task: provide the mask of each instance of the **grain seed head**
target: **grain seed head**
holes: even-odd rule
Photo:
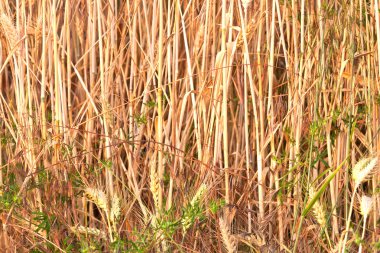
[[[373,199],[374,198],[363,195],[360,200],[360,213],[366,218],[369,214],[371,211],[373,204]]]
[[[107,212],[108,210],[108,199],[106,195],[103,191],[94,188],[90,188],[90,187],[85,189],[85,195],[94,203],[100,208],[104,211]]]
[[[377,157],[373,158],[365,158],[356,163],[352,170],[352,177],[355,182],[355,185],[358,186],[363,182],[370,176],[372,171],[375,167],[377,163],[378,159]]]

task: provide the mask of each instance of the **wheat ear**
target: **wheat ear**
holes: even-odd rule
[[[114,241],[112,230],[111,223],[109,208],[109,202],[106,194],[101,190],[89,187],[85,189],[85,195],[94,203],[101,209],[105,212],[106,219],[108,224],[109,235],[112,242]]]
[[[119,197],[115,195],[112,200],[110,214],[110,219],[113,226],[114,232],[116,232],[116,226],[118,221],[120,217],[121,212],[120,203],[120,199]]]
[[[313,213],[317,221],[321,226],[323,229],[326,225],[326,217],[324,209],[322,205],[318,199],[314,204],[312,210],[313,208]],[[315,194],[315,190],[313,186],[309,186],[309,198],[312,199],[314,198]]]
[[[207,190],[207,188],[206,184],[202,184],[198,189],[196,193],[190,202],[188,206],[189,208],[193,208],[198,204],[200,203],[203,197]],[[181,221],[184,233],[189,229],[192,224],[192,220],[190,216],[188,216],[190,215],[185,213],[184,216]]]
[[[329,237],[328,231],[326,227],[327,223],[325,210],[323,206],[319,200],[317,200],[314,204],[312,208],[313,214],[320,225],[326,236],[328,242],[331,247],[330,235]],[[316,193],[314,188],[311,184],[309,187],[309,198],[312,199],[314,198]]]
[[[199,203],[202,199],[207,189],[207,188],[206,184],[203,183],[198,189],[196,193],[192,199],[190,203],[191,206],[194,206]]]
[[[117,221],[120,217],[121,212],[120,205],[120,198],[118,196],[114,196],[112,201],[110,215],[111,220],[115,223],[117,222]]]
[[[85,189],[85,195],[94,203],[101,209],[106,212],[108,212],[108,199],[106,195],[103,191],[93,188],[88,187],[88,188]]]
[[[151,168],[150,179],[150,189],[153,197],[155,209],[157,213],[158,212],[159,204],[159,179],[158,174],[155,168]]]
[[[80,225],[78,226],[74,226],[69,228],[75,233],[90,235],[95,236],[99,236],[104,239],[106,238],[106,233],[96,228],[87,227]]]
[[[225,247],[228,253],[233,253],[237,251],[237,245],[235,239],[230,232],[230,230],[228,226],[223,218],[219,218],[219,225],[223,241]]]
[[[16,29],[11,18],[6,15],[7,14],[2,13],[0,16],[0,30],[3,35],[6,39],[8,47],[8,51],[10,52],[15,49],[18,41],[18,34]]]

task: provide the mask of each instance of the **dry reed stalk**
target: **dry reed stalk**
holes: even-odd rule
[[[374,3],[374,11],[376,26],[376,31],[377,41],[380,41],[380,23],[379,12],[376,10],[379,10],[379,7],[378,0],[375,0]],[[378,43],[377,45],[378,61],[380,61],[380,46]],[[378,64],[378,73],[380,73],[380,64]]]
[[[256,136],[255,141],[257,165],[257,176],[258,190],[259,222],[262,222],[264,218],[264,181],[263,168],[265,167],[265,163],[262,161],[265,157],[263,145],[264,143],[264,124],[265,126],[264,111],[265,109],[263,100],[264,96],[263,91],[263,79],[261,78],[263,75],[263,68],[261,58],[261,54],[263,27],[264,21],[259,22],[258,29],[257,46],[256,50],[257,58],[256,62],[257,66],[258,84],[258,100],[256,105],[256,100],[252,99],[252,105],[254,108],[254,122],[256,130],[255,134]],[[250,78],[251,95],[253,99],[255,97],[255,93],[253,90],[253,80]],[[261,0],[260,5],[260,12],[262,13],[267,12],[264,10],[265,4]],[[258,108],[258,112],[255,111],[257,107]],[[247,47],[247,54],[249,52]]]
[[[228,95],[227,94],[228,89],[227,70],[228,72],[227,63],[227,54],[224,55],[222,62],[222,87],[223,93],[222,91],[223,96],[222,101],[222,109],[221,116],[222,114],[223,139],[223,153],[224,163],[225,195],[225,200],[227,204],[230,203],[229,169],[228,138],[228,128],[227,121],[228,123],[227,104],[227,99]],[[226,44],[227,40],[227,29],[226,4],[226,0],[222,0],[222,10],[221,43],[221,52],[227,52],[227,48]]]
[[[42,126],[41,131],[41,135],[42,139],[46,139],[47,137],[47,130],[46,109],[46,96],[45,92],[46,84],[46,73],[47,65],[46,58],[47,40],[45,35],[46,33],[46,3],[47,2],[43,1],[42,6],[42,38],[42,43],[41,64],[41,94],[40,98],[41,102],[40,104],[41,112],[41,122]]]
[[[193,55],[199,54],[198,53],[202,46],[204,42],[204,33],[205,27],[204,29],[204,24],[201,24],[195,36],[193,52]]]
[[[0,29],[2,44],[0,78],[0,183],[3,193],[0,197],[0,212],[9,213],[8,217],[3,217],[8,244],[43,251],[52,247],[56,250],[67,242],[58,223],[50,224],[50,236],[54,243],[46,245],[49,235],[45,230],[33,231],[46,223],[34,219],[37,211],[49,223],[54,215],[59,221],[71,217],[83,224],[82,232],[89,234],[74,239],[84,241],[72,250],[80,252],[82,245],[89,245],[99,231],[92,230],[100,220],[107,221],[107,240],[99,240],[103,251],[112,251],[113,238],[135,242],[139,251],[171,250],[168,244],[177,245],[183,251],[216,252],[215,239],[224,241],[216,212],[226,203],[241,235],[254,234],[258,226],[266,231],[259,238],[235,237],[264,251],[259,245],[261,239],[277,249],[299,251],[294,242],[294,232],[316,238],[319,231],[299,226],[300,211],[308,195],[305,187],[312,179],[319,178],[346,159],[374,154],[380,149],[378,85],[380,50],[378,0],[371,5],[361,1],[315,1],[314,5],[306,1],[224,1],[218,5],[211,1],[119,1],[115,0],[77,1],[20,1],[0,0]],[[319,227],[326,222],[326,210],[330,211],[332,230],[329,237],[331,245],[342,244],[353,225],[365,221],[362,237],[372,245],[377,236],[378,204],[374,199],[372,213],[365,219],[355,208],[348,214],[355,197],[364,182],[371,181],[363,187],[375,193],[379,180],[372,158],[359,170],[340,170],[334,177],[317,203],[311,210]],[[200,205],[205,195],[209,201],[200,226],[187,233],[194,216],[181,212],[183,206]],[[78,200],[76,196],[82,185],[95,190],[101,184],[108,204],[89,204],[86,196]],[[302,245],[303,251],[321,251],[330,250],[321,239]],[[161,228],[165,221],[177,221],[168,231]],[[212,191],[202,190],[202,183],[213,186]],[[20,216],[33,223],[32,227],[16,218]],[[119,223],[122,205],[125,222]],[[272,217],[278,222],[264,225]],[[136,233],[132,231],[153,231],[158,233]],[[346,240],[348,247],[354,239]],[[326,223],[324,233],[330,231]],[[145,243],[138,243],[143,236]]]
[[[164,55],[163,49],[164,37],[164,11],[163,0],[160,0],[158,4],[159,4],[159,24],[158,53],[157,58],[158,56],[157,83],[157,130],[156,135],[157,135],[158,161],[158,165],[157,169],[159,186],[158,189],[158,209],[162,211],[163,200],[164,196],[163,195],[164,191],[162,188],[161,181],[163,180],[164,170],[163,151],[164,153],[163,138],[163,130],[164,132],[163,123],[163,98],[162,94],[163,90],[163,59]]]

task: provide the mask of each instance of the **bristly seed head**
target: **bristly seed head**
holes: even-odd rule
[[[378,159],[377,157],[373,158],[365,158],[356,163],[352,170],[352,177],[355,183],[356,187],[360,185],[363,182],[370,176],[372,171],[375,167],[377,163]]]
[[[365,195],[363,195],[360,200],[360,213],[366,218],[368,216],[372,209],[373,203],[373,198]]]

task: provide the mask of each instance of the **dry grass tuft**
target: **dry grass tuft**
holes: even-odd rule
[[[100,0],[92,1],[0,0],[0,194],[0,222],[4,228],[0,236],[11,252],[21,249],[43,252],[99,252],[231,252],[241,251],[304,252],[357,251],[354,234],[363,224],[361,250],[378,252],[379,218],[379,180],[378,159],[380,155],[380,20],[378,0],[370,1],[263,1],[242,0],[236,1],[186,0],[176,1]],[[372,204],[363,196],[360,211],[356,194],[372,196]],[[74,224],[83,224],[74,228],[77,232],[67,231]],[[318,186],[308,192],[308,185]]]

